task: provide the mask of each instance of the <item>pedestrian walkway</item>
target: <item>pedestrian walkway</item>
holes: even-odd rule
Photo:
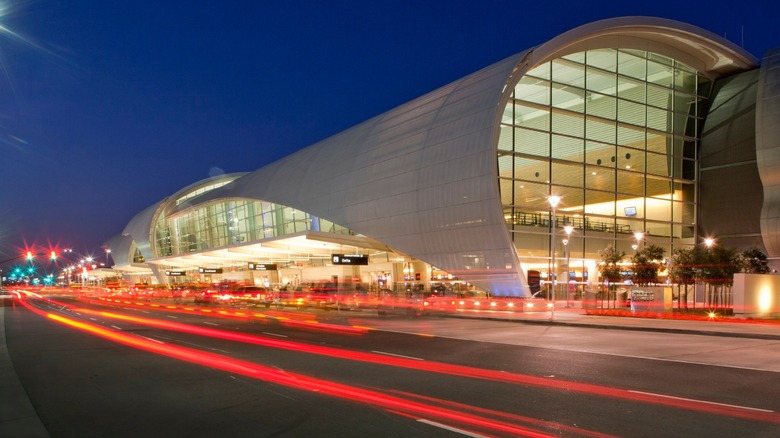
[[[0,307],[0,437],[28,437],[33,438],[50,436],[47,430],[42,423],[16,373],[7,348],[5,329],[5,312],[12,307]]]
[[[627,330],[656,331],[679,333],[780,340],[780,319],[748,319],[718,316],[711,318],[698,318],[665,314],[637,316],[627,311],[610,310],[616,315],[598,314],[601,309],[585,310],[578,301],[569,308],[565,308],[565,302],[558,302],[554,314],[550,311],[516,312],[483,311],[465,312],[456,312],[450,316],[461,318],[473,318],[543,324],[551,324],[597,328]]]

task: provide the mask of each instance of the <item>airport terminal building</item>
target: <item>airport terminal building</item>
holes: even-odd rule
[[[326,280],[381,288],[428,287],[436,283],[467,283],[497,295],[522,296],[529,294],[528,277],[548,279],[552,272],[582,283],[598,282],[598,252],[610,245],[631,255],[634,245],[655,244],[667,250],[700,244],[707,236],[739,251],[756,246],[770,256],[770,266],[780,261],[780,49],[770,50],[761,61],[734,44],[703,29],[675,21],[645,17],[624,17],[587,24],[519,53],[252,172],[219,176],[195,183],[138,213],[119,234],[107,242],[117,270],[129,278],[156,283],[242,281],[266,284],[290,284]],[[557,206],[551,206],[550,197],[561,197]]]

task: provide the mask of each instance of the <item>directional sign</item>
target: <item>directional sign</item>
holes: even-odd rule
[[[277,269],[277,264],[268,264],[254,263],[250,262],[249,264],[248,262],[248,269],[252,270],[267,271],[276,271]]]
[[[199,273],[204,274],[220,274],[224,271],[223,270],[222,268],[209,268],[199,267],[198,269]]]
[[[165,272],[167,276],[184,276],[186,275],[185,271],[180,271],[166,270]]]
[[[368,255],[350,254],[332,254],[332,263],[335,265],[368,265]]]

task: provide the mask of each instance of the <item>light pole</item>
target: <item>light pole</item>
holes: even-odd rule
[[[569,308],[571,307],[570,287],[571,285],[570,257],[571,247],[569,247],[571,233],[573,232],[574,227],[570,224],[567,223],[564,227],[564,230],[567,236],[567,238],[563,240],[563,242],[566,254],[566,294],[567,302],[566,307]]]
[[[551,314],[550,319],[554,321],[555,311],[555,288],[556,284],[555,273],[555,269],[556,223],[555,225],[556,217],[556,208],[561,199],[561,196],[551,195],[547,199],[551,207],[551,218],[550,222],[551,226],[551,264],[550,275],[552,276],[550,293],[551,299],[550,305],[551,309]]]
[[[639,248],[641,244],[641,242],[644,237],[644,233],[640,231],[638,231],[634,233],[634,236],[636,240],[637,244],[637,248]]]
[[[105,266],[108,268],[110,266],[109,263],[109,257],[111,253],[111,249],[109,248],[105,248],[106,258],[106,262]]]

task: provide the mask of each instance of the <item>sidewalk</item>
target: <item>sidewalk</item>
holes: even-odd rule
[[[669,315],[656,315],[650,317],[631,315],[630,311],[613,312],[622,316],[601,315],[596,313],[603,309],[594,309],[590,311],[581,308],[581,302],[575,302],[571,308],[565,308],[565,302],[560,301],[556,303],[554,315],[549,311],[515,312],[458,312],[449,316],[457,318],[470,318],[540,324],[610,329],[662,332],[763,339],[780,340],[780,319],[769,319],[763,320],[732,317],[697,318]]]
[[[5,312],[12,307],[0,307],[0,437],[28,437],[33,438],[50,436],[46,428],[42,423],[18,377],[8,352],[5,330]]]

